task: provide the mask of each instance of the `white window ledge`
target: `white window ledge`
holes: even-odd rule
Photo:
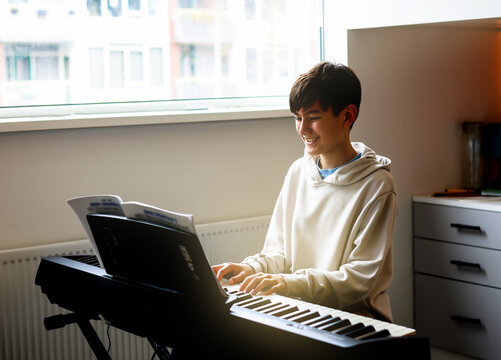
[[[288,106],[286,97],[272,97],[268,98],[226,99],[213,100],[141,102],[105,104],[71,105],[0,108],[0,132],[30,131],[64,129],[157,124],[244,120],[287,117],[291,116]]]

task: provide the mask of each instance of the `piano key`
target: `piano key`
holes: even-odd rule
[[[313,319],[304,323],[304,325],[311,326],[312,326],[317,323],[325,321],[329,319],[332,319],[332,316],[329,314],[323,315],[319,314],[321,315],[319,318]]]
[[[300,310],[294,312],[286,315],[287,316],[282,316],[282,318],[287,320],[291,320],[296,317],[304,314],[309,312],[311,312],[307,309]]]
[[[257,302],[260,300],[262,300],[262,297],[254,297],[246,301],[241,302],[237,302],[238,306],[242,306],[244,307],[249,304]]]
[[[297,311],[299,309],[295,306],[289,306],[280,310],[274,311],[276,312],[271,312],[270,315],[278,317]]]
[[[390,336],[390,332],[386,329],[378,331],[376,331],[372,333],[362,336],[359,337],[359,339],[364,340],[380,338],[386,337]]]
[[[272,311],[271,309],[281,305],[284,305],[280,302],[275,302],[277,303],[272,303],[269,305],[261,307],[255,309],[255,311],[261,312],[265,312],[267,310]]]
[[[253,303],[243,306],[249,309],[256,309],[264,306],[271,303],[271,300],[270,299],[266,299]]]
[[[341,320],[342,319],[338,317],[334,317],[334,318],[329,319],[325,321],[316,324],[312,327],[319,328],[324,327],[331,324],[335,323]]]
[[[237,294],[237,298],[234,303],[237,304],[242,302],[253,298],[251,294],[244,294],[246,295],[242,295],[238,296]]]
[[[365,320],[364,318],[364,321],[357,320],[360,322],[362,322],[365,324],[363,325],[369,326],[373,326],[378,323],[379,320],[374,319],[370,318],[366,318]]]
[[[345,319],[338,321],[329,325],[327,325],[319,328],[322,330],[328,331],[332,331],[340,329],[351,325],[351,323],[348,319]]]
[[[303,323],[312,319],[316,319],[320,317],[320,315],[319,313],[315,311],[316,312],[310,312],[307,314],[289,320],[299,323]]]
[[[358,337],[372,333],[376,332],[375,331],[374,327],[371,325],[369,326],[365,326],[359,329],[346,333],[345,335],[352,338],[358,338]]]
[[[263,313],[268,314],[270,314],[280,309],[283,309],[290,306],[286,304],[281,304],[280,306],[276,307],[272,308],[274,309],[268,309],[270,310],[263,311]]]
[[[343,328],[336,331],[336,334],[340,335],[344,335],[352,331],[358,330],[364,327],[365,326],[361,323],[357,323]]]
[[[409,335],[406,329],[390,327],[388,329],[392,334],[392,336],[396,336],[397,337]],[[415,334],[415,331],[414,332]]]

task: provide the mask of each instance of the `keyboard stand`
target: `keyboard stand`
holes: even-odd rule
[[[112,360],[112,359],[90,322],[90,320],[101,320],[97,317],[87,316],[82,316],[76,313],[69,313],[67,314],[62,314],[50,316],[44,319],[44,325],[47,330],[62,328],[67,325],[76,323],[79,327],[89,345],[97,360]],[[172,360],[173,358],[167,347],[149,338],[147,338],[154,351],[156,356],[161,360]]]
[[[76,323],[90,346],[93,352],[98,360],[111,360],[111,358],[91,324],[89,319],[96,319],[95,317],[83,316],[76,313],[71,313],[67,314],[57,315],[46,317],[44,320],[44,325],[47,330],[58,329],[70,324]]]
[[[148,340],[153,348],[156,356],[161,360],[169,360],[173,359],[172,355],[171,354],[168,350],[166,346],[160,344],[149,338],[148,339]]]

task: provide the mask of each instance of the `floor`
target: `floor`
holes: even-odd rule
[[[468,360],[477,359],[468,356],[444,350],[438,348],[432,347],[431,350],[431,360]]]

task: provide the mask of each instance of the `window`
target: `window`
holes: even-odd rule
[[[256,16],[256,0],[245,0],[245,8],[246,20],[254,20]]]
[[[149,66],[150,71],[151,87],[163,87],[164,83],[164,71],[163,48],[151,48],[150,51],[150,68]]]
[[[93,89],[100,88],[104,88],[104,57],[102,48],[89,48],[89,70],[90,88]]]
[[[130,55],[131,78],[131,81],[136,82],[141,82],[144,80],[143,73],[143,53],[140,51],[132,51]]]
[[[191,44],[180,44],[180,75],[183,77],[195,77],[195,60],[196,56],[195,51],[195,46]]]
[[[0,108],[37,105],[65,105],[93,103],[222,98],[240,98],[254,96],[287,96],[292,81],[320,58],[319,42],[320,10],[319,1],[287,0],[102,0],[10,0],[0,2],[0,11],[3,15],[0,33]]]
[[[125,84],[124,73],[124,51],[110,51],[110,67],[109,71],[110,77],[110,86],[113,88],[123,88]]]
[[[136,11],[140,11],[141,9],[141,1],[139,0],[128,0],[128,4],[129,10]]]
[[[121,16],[122,12],[122,0],[108,0],[108,10],[110,15],[114,17],[116,17]]]
[[[87,0],[87,9],[89,13],[89,15],[94,16],[101,16],[102,12],[101,11],[101,0]]]
[[[257,49],[253,48],[250,48],[246,49],[246,72],[247,76],[246,78],[248,83],[251,84],[256,84],[258,75],[257,72]]]

